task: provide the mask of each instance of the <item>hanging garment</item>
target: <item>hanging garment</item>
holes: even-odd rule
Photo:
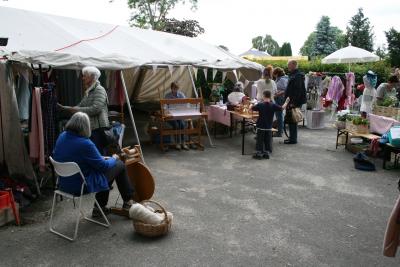
[[[70,106],[74,106],[79,103],[83,96],[82,84],[79,77],[80,73],[73,70],[55,70],[57,79],[56,82],[57,85],[56,90],[57,97],[59,102],[63,105]]]
[[[327,95],[326,97],[328,101],[331,100],[335,102],[336,103],[338,103],[342,96],[344,90],[344,86],[339,76],[334,76],[329,86]]]
[[[56,114],[57,108],[57,99],[55,89],[50,88],[53,87],[49,85],[49,89],[41,89],[41,99],[42,119],[43,123],[44,145],[44,152],[46,156],[50,156],[54,148],[57,136]]]
[[[373,102],[374,103],[376,99],[376,90],[373,88],[365,88],[363,92],[363,95],[360,97],[362,102],[361,103],[360,112],[372,113]]]
[[[18,107],[15,92],[13,88],[13,80],[10,75],[11,71],[5,66],[7,65],[0,62],[0,153],[0,162],[5,161],[7,165],[9,174],[12,175],[20,174],[29,179],[35,181],[37,193],[39,190],[35,175],[24,141],[18,116]]]
[[[18,104],[19,116],[20,120],[28,120],[29,118],[29,113],[30,99],[31,95],[29,85],[29,77],[28,70],[26,69],[24,74],[20,73],[19,77],[18,78],[18,83],[15,89],[16,91],[16,95]]]
[[[31,159],[39,162],[39,167],[41,171],[45,171],[45,161],[44,154],[45,156],[44,147],[44,141],[43,126],[41,104],[41,88],[35,87],[32,93],[32,114],[31,131],[29,135],[29,139],[30,155]]]
[[[353,105],[355,97],[353,93],[353,87],[355,84],[355,77],[354,73],[350,72],[345,74],[346,78],[346,85],[345,92],[346,96],[347,96],[345,105],[348,106],[349,106]]]

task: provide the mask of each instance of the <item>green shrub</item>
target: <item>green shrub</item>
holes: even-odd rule
[[[356,79],[356,83],[363,83],[362,78],[368,70],[374,71],[378,76],[378,85],[383,82],[386,82],[391,73],[391,69],[390,64],[386,61],[379,61],[377,62],[357,64],[351,64],[350,68],[355,75]],[[322,64],[320,59],[317,59],[309,61],[299,61],[299,68],[302,72],[306,73],[310,72],[326,72],[332,75],[344,73],[348,72],[349,66],[348,64]],[[280,67],[284,69],[286,73],[288,72],[287,65],[287,61],[283,61],[253,60],[256,62],[264,66],[271,65],[274,67]]]

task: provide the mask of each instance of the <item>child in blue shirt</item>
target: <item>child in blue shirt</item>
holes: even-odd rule
[[[274,116],[274,112],[281,111],[285,109],[290,100],[288,97],[282,106],[277,105],[271,101],[271,92],[267,90],[263,92],[263,102],[260,102],[251,108],[254,111],[258,111],[259,115],[256,124],[257,131],[256,144],[256,152],[253,156],[253,158],[258,159],[263,159],[261,158],[269,159],[269,153],[272,153],[272,125]]]

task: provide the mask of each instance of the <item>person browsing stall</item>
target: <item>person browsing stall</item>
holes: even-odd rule
[[[271,97],[271,91],[263,91],[263,101],[250,108],[254,111],[258,111],[259,115],[256,124],[257,129],[256,142],[256,152],[253,156],[253,158],[258,159],[263,159],[261,158],[269,159],[269,153],[272,153],[272,125],[275,112],[285,109],[291,98],[287,98],[282,107],[272,102]]]
[[[277,89],[277,91],[274,97],[274,99],[275,103],[279,105],[283,105],[285,101],[285,96],[286,90],[288,83],[288,77],[285,73],[283,69],[279,67],[278,67],[273,70],[273,77],[276,83]],[[277,137],[281,137],[282,136],[284,123],[283,111],[276,111],[275,115],[277,119],[278,127]]]
[[[69,106],[63,106],[58,104],[59,107],[72,113],[79,112],[85,112],[89,117],[92,134],[90,138],[96,146],[102,155],[104,153],[104,149],[107,145],[103,136],[103,129],[110,126],[108,115],[108,99],[106,91],[101,85],[99,81],[101,74],[100,70],[93,66],[89,66],[82,69],[82,78],[84,93],[84,95],[81,101],[78,105],[73,107]]]
[[[123,200],[123,208],[128,210],[133,203],[132,198],[134,190],[129,182],[125,165],[115,154],[111,157],[103,157],[99,152],[96,146],[89,138],[91,134],[90,125],[90,120],[87,114],[82,112],[75,112],[66,125],[66,130],[59,135],[53,153],[54,160],[61,162],[73,162],[77,163],[86,179],[87,184],[84,190],[88,193],[97,192],[95,197],[104,213],[107,214],[111,211],[106,207],[108,202],[110,187],[115,179],[119,191]],[[82,183],[81,177],[78,173],[71,177],[60,177],[59,182],[59,187],[64,191],[75,195],[80,194]],[[96,205],[92,212],[92,217],[98,217],[102,214]]]
[[[390,97],[391,96],[396,97],[396,90],[395,88],[399,81],[398,77],[394,75],[393,75],[391,76],[390,76],[387,83],[382,83],[378,86],[376,96],[378,106],[379,105],[381,105],[385,99],[386,97]]]
[[[239,82],[236,83],[232,91],[228,96],[228,102],[231,104],[236,106],[237,105],[242,103],[244,98],[247,96],[243,93],[244,89],[243,83],[239,81]]]
[[[273,69],[272,66],[267,66],[263,71],[263,78],[257,81],[256,84],[257,92],[256,99],[259,101],[263,101],[263,92],[266,90],[270,91],[272,100],[274,100],[274,98],[273,98],[275,94],[277,89],[276,84],[274,80],[272,80],[272,73]]]
[[[177,82],[172,82],[170,88],[171,91],[167,93],[164,97],[166,99],[181,99],[186,98],[185,94],[179,90],[179,86]],[[184,150],[189,150],[189,148],[185,142],[185,138],[187,138],[182,134],[178,134],[174,137],[176,137],[175,141],[177,150],[186,149]],[[185,129],[186,125],[185,121],[181,120],[171,120],[167,122],[172,126],[173,130],[179,130],[183,131]]]
[[[288,63],[289,79],[285,95],[286,98],[290,98],[290,101],[287,107],[286,112],[286,119],[289,126],[289,139],[284,140],[284,144],[296,144],[297,140],[298,122],[292,120],[291,116],[293,109],[300,107],[307,102],[305,83],[305,77],[303,73],[298,70],[298,64],[296,60],[290,60]]]

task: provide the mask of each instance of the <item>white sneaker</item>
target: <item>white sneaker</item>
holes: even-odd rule
[[[181,146],[182,145],[178,144],[174,147],[178,150],[181,150]]]
[[[185,144],[183,144],[182,148],[185,150],[189,150],[189,147]]]

